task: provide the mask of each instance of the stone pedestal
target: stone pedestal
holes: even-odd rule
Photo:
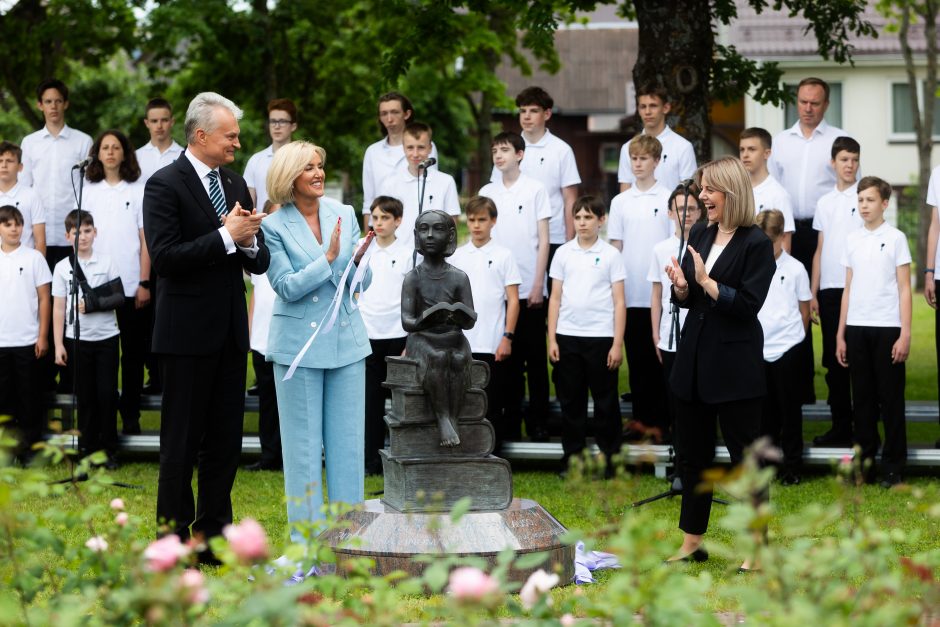
[[[513,549],[517,556],[535,552],[548,552],[547,561],[533,569],[510,571],[510,579],[522,582],[537,568],[558,572],[562,582],[569,582],[574,576],[574,546],[562,543],[561,537],[567,530],[535,501],[516,498],[507,508],[494,511],[478,511],[466,513],[455,525],[446,513],[402,513],[376,499],[366,501],[362,509],[349,512],[341,518],[341,527],[328,530],[321,536],[332,546],[339,560],[355,557],[368,557],[375,560],[374,574],[385,575],[397,570],[419,577],[428,562],[412,559],[424,555],[454,555],[483,557],[492,568],[499,552],[507,548]]]

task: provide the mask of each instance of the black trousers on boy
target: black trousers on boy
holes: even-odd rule
[[[150,320],[150,305],[140,309],[136,308],[134,298],[125,298],[124,305],[116,310],[120,333],[121,393],[118,407],[121,415],[122,429],[125,435],[140,434],[140,409],[144,375],[144,363],[148,350],[148,340]]]
[[[252,350],[251,355],[258,390],[259,408],[259,424],[258,429],[261,451],[259,464],[264,467],[282,467],[283,463],[279,422],[279,418],[274,377],[273,363],[265,361],[265,356],[258,351]]]
[[[386,357],[399,357],[405,347],[406,337],[386,339],[370,339],[372,353],[366,358],[365,407],[365,469],[367,474],[382,474],[383,470],[382,461],[379,452],[384,446],[386,427],[384,420],[386,399],[390,397],[390,391],[382,386],[387,376]]]
[[[884,423],[885,436],[881,459],[884,474],[901,474],[907,459],[906,423],[904,392],[905,388],[906,366],[904,362],[893,364],[891,360],[891,350],[900,335],[900,327],[869,327],[847,326],[845,333],[855,409],[855,440],[860,447],[863,460],[874,462],[874,458],[881,443],[877,425],[880,415]],[[868,478],[874,478],[873,465]]]
[[[10,412],[14,419],[14,424],[19,434],[19,451],[28,451],[31,446],[42,438],[45,422],[45,409],[43,401],[44,384],[43,386],[43,362],[36,358],[34,345],[17,347],[0,347],[0,412]]]
[[[587,403],[589,389],[594,402],[594,437],[598,446],[608,459],[620,452],[622,441],[622,426],[618,390],[618,370],[608,370],[606,363],[613,339],[609,337],[577,337],[558,334],[559,358],[553,369],[553,378],[563,417],[562,443],[563,447],[563,462],[566,467],[569,458],[580,454],[586,446]]]
[[[759,432],[762,397],[751,398],[715,404],[704,403],[699,399],[687,400],[676,397],[677,421],[675,436],[680,476],[683,486],[679,528],[686,533],[700,535],[707,531],[712,501],[712,489],[701,484],[703,471],[713,465],[717,435],[716,423],[720,424],[722,437],[730,455],[732,466],[742,462],[744,449],[755,440]]]
[[[822,334],[822,364],[827,370],[825,377],[829,392],[828,401],[832,418],[832,432],[834,436],[849,441],[853,432],[853,418],[850,370],[840,365],[835,357],[836,339],[841,309],[842,297],[844,290],[840,288],[820,289],[817,295],[819,306],[820,327]]]
[[[527,381],[529,403],[525,418],[527,434],[530,438],[541,439],[548,436],[547,426],[549,393],[546,337],[547,299],[539,307],[529,308],[526,300],[520,300],[520,309],[513,342],[513,350],[508,367],[510,372],[507,394],[507,413],[506,438],[518,440],[521,436],[522,403]]]
[[[658,427],[664,436],[668,436],[670,425],[668,415],[665,386],[662,367],[656,355],[656,347],[652,340],[651,308],[629,307],[626,311],[626,326],[624,336],[624,344],[629,373],[629,382],[632,400],[633,418],[648,427]]]
[[[76,382],[78,406],[79,452],[82,456],[102,449],[111,456],[118,450],[117,417],[118,394],[117,390],[119,351],[119,335],[102,340],[93,341],[66,339],[66,348],[72,375]]]
[[[812,336],[809,332],[800,345],[795,362],[801,403],[815,403],[816,399],[814,386],[815,364],[814,349]],[[795,220],[795,229],[791,239],[791,255],[803,264],[809,276],[812,276],[812,260],[818,244],[818,232],[812,226],[813,218]]]
[[[765,362],[767,390],[761,415],[761,426],[760,433],[771,438],[775,446],[782,448],[784,458],[783,467],[785,472],[798,474],[802,463],[803,451],[802,412],[798,391],[799,382],[794,375],[795,370],[794,365],[798,357],[798,345],[791,348],[774,362]]]
[[[493,353],[472,353],[473,359],[487,363],[489,367],[489,380],[484,390],[487,396],[487,408],[486,417],[493,426],[495,433],[495,441],[493,454],[499,456],[502,445],[506,438],[505,433],[505,405],[507,377],[509,370],[509,361],[505,360],[497,362]]]

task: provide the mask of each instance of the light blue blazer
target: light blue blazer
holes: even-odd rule
[[[317,327],[327,322],[331,303],[336,293],[343,271],[355,252],[360,233],[357,219],[352,207],[324,197],[320,199],[319,219],[323,245],[318,243],[304,218],[292,203],[285,204],[282,208],[264,219],[261,226],[272,258],[266,275],[277,296],[273,308],[266,360],[289,366]],[[363,359],[371,353],[367,332],[359,311],[350,307],[348,284],[343,291],[341,305],[333,327],[327,332],[321,331],[301,362],[300,367],[325,369],[341,367]],[[342,220],[340,253],[331,266],[325,256],[331,235],[340,216]],[[371,281],[371,271],[366,271],[360,291],[366,289]],[[347,283],[351,282],[356,267],[347,276]]]

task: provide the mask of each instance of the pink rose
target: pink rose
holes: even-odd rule
[[[99,535],[88,539],[84,545],[93,552],[98,553],[102,553],[108,549],[108,543],[103,537]]]
[[[853,460],[853,456],[851,455],[846,454],[841,457],[841,459],[840,463],[843,465],[849,465],[851,464]]]
[[[576,620],[571,613],[566,613],[560,617],[560,622],[563,627],[572,627],[576,624]]]
[[[125,512],[122,511],[117,514],[115,518],[115,523],[122,527],[128,523],[129,519],[129,515]]]
[[[543,569],[539,569],[531,574],[521,589],[519,594],[521,603],[527,610],[531,610],[537,603],[542,596],[547,595],[551,588],[559,583],[559,576],[556,574],[548,574]],[[552,605],[552,599],[549,595],[546,600],[548,605]]]
[[[178,582],[179,588],[186,593],[186,601],[192,604],[197,605],[207,603],[209,599],[209,593],[205,586],[205,576],[198,570],[190,568],[183,571],[180,576]]]
[[[242,562],[253,562],[266,559],[269,553],[267,539],[264,529],[258,522],[247,517],[237,525],[227,525],[223,530],[223,534],[227,540],[233,552]]]
[[[111,500],[110,505],[111,509],[118,511],[121,511],[125,509],[124,501],[120,498],[115,498]]]
[[[182,543],[177,535],[171,534],[151,543],[144,551],[143,556],[147,561],[148,569],[155,572],[163,572],[172,569],[180,559],[186,557],[190,552],[190,548]]]
[[[448,591],[457,599],[463,601],[479,601],[499,592],[499,585],[495,578],[474,567],[459,567],[452,571],[449,578]]]

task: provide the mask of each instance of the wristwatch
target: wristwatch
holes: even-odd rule
[[[143,281],[139,281],[139,286],[149,290],[151,286],[149,280],[141,280]]]
[[[514,333],[512,332],[506,332],[503,334],[503,338],[504,337],[511,341],[514,339]]]

